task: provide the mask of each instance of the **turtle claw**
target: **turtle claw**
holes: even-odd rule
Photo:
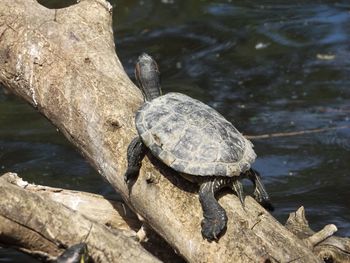
[[[274,212],[274,207],[270,201],[270,200],[267,194],[261,194],[257,188],[254,192],[254,199],[262,206],[266,209],[272,212],[273,210]]]
[[[244,200],[245,196],[243,187],[242,183],[238,180],[234,180],[232,186],[233,184],[233,189],[234,189],[242,205],[243,209],[245,208]]]
[[[216,218],[204,218],[201,223],[203,237],[209,241],[209,242],[218,240],[221,234],[226,227],[227,221],[227,217],[225,213],[220,216],[219,213]]]
[[[258,188],[256,188],[254,192],[254,199],[262,206],[269,211],[274,211],[274,208],[270,201],[270,200],[267,194],[262,194]]]
[[[129,184],[131,180],[135,179],[138,175],[139,173],[140,167],[129,167],[124,175],[124,180],[126,184]]]
[[[259,204],[266,209],[271,212],[273,212],[275,208],[274,207],[270,201],[268,200],[262,200],[257,202],[259,203]]]
[[[269,196],[261,180],[259,172],[253,169],[250,169],[247,173],[248,177],[253,183],[255,185],[254,194],[254,199],[262,206],[266,209],[270,211],[274,211],[274,208],[270,201]]]

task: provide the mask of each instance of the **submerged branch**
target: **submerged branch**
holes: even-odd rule
[[[267,134],[255,135],[245,135],[245,137],[252,140],[263,139],[281,137],[296,136],[301,135],[308,134],[325,132],[335,130],[346,129],[350,129],[350,125],[342,125],[344,126],[332,127],[322,128],[305,130],[290,132],[284,132]]]

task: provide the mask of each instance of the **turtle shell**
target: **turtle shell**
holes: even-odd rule
[[[239,176],[241,172],[248,170],[251,164],[256,158],[252,143],[243,136],[234,126],[215,110],[207,105],[186,95],[178,93],[168,93],[143,104],[136,114],[136,127],[141,138],[144,143],[150,150],[152,154],[176,171],[192,175],[203,176]]]

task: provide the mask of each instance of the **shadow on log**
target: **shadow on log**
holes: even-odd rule
[[[161,174],[147,158],[143,161],[141,173],[130,194],[123,180],[123,175],[126,168],[126,150],[129,143],[136,133],[134,126],[134,113],[142,102],[142,95],[127,76],[115,52],[112,28],[111,6],[105,0],[82,0],[77,4],[64,9],[54,10],[47,9],[33,0],[2,0],[0,4],[0,81],[5,87],[25,100],[47,117],[90,162],[96,169],[121,195],[130,208],[140,216],[153,229],[160,235],[181,255],[189,262],[320,262],[320,260],[305,243],[284,227],[250,197],[246,197],[246,210],[241,209],[240,201],[233,195],[225,195],[220,200],[220,204],[225,208],[229,219],[225,235],[217,242],[210,243],[202,239],[200,228],[202,213],[198,198],[189,184],[168,173]],[[150,182],[149,177],[158,179]],[[176,187],[172,182],[177,181]]]

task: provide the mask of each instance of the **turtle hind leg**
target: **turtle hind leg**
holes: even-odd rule
[[[138,176],[141,165],[142,160],[144,157],[146,153],[146,147],[142,142],[140,138],[141,137],[135,137],[131,142],[128,147],[127,152],[127,156],[128,166],[127,170],[124,175],[124,181],[128,184],[131,180],[136,178]]]
[[[199,199],[202,207],[204,220],[203,218],[201,225],[202,227],[202,233],[203,237],[210,241],[217,240],[222,232],[226,228],[227,220],[227,216],[225,211],[223,207],[221,207],[215,197],[215,193],[223,187],[229,184],[226,180],[217,178],[213,180],[204,182],[200,186],[199,195]]]
[[[250,179],[252,181],[255,187],[254,192],[254,197],[256,201],[262,205],[262,206],[270,211],[272,211],[275,209],[274,208],[270,201],[269,196],[261,180],[260,175],[256,170],[252,169],[249,169],[245,174],[249,180]]]

